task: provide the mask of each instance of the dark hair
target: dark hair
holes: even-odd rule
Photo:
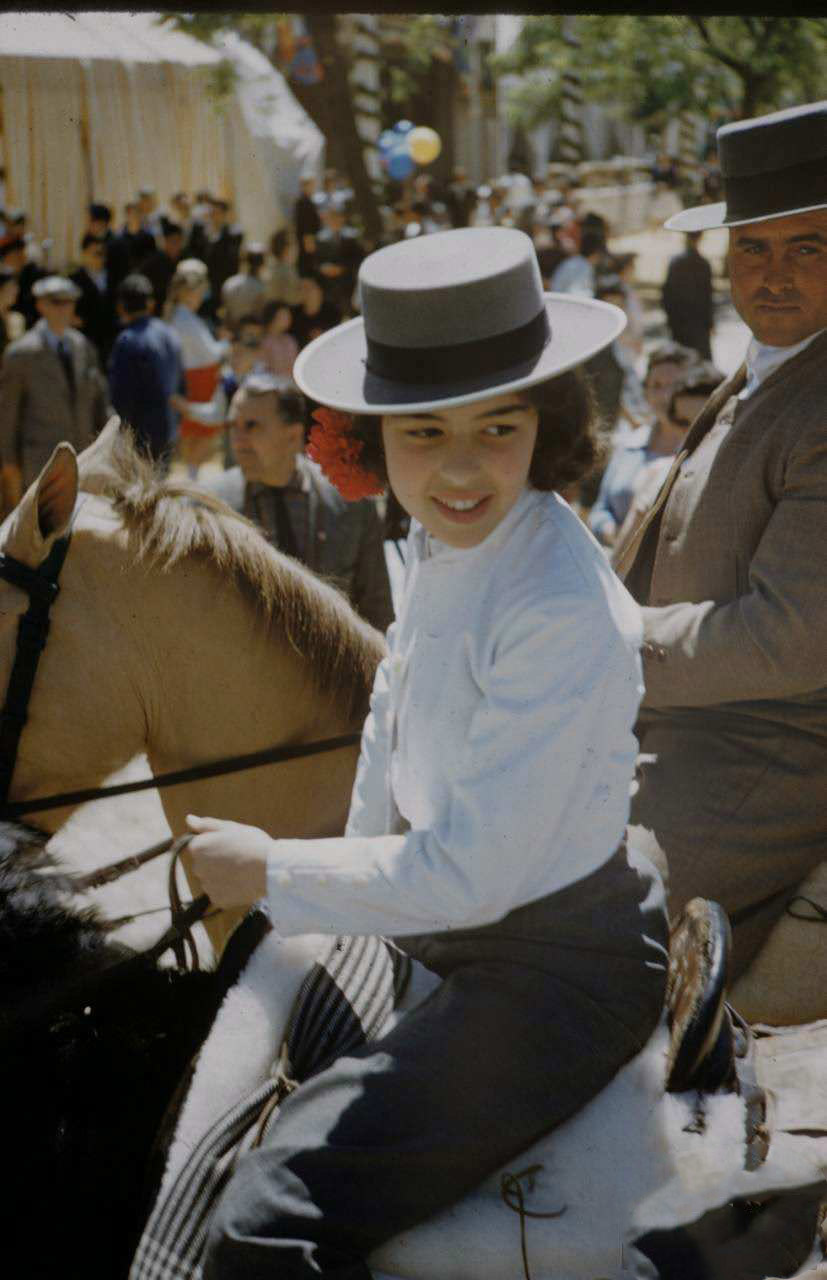
[[[605,238],[601,232],[592,228],[588,228],[582,232],[579,251],[581,256],[586,258],[597,252],[602,251],[605,247]]]
[[[698,352],[677,342],[667,341],[660,344],[651,351],[648,357],[646,372],[644,378],[644,383],[647,381],[652,371],[660,364],[673,363],[679,366],[694,364],[698,359]]]
[[[620,273],[625,269],[636,261],[638,255],[634,252],[623,253],[611,255],[612,265],[614,271]]]
[[[670,397],[668,413],[670,418],[674,416],[675,404],[678,397],[688,395],[710,397],[725,379],[725,375],[710,361],[699,361],[687,369],[675,382]]]
[[[14,234],[4,239],[0,244],[0,260],[13,252],[26,248],[26,241],[22,236]]]
[[[110,207],[102,203],[92,202],[89,207],[88,214],[90,220],[103,222],[107,224],[111,223],[112,217],[112,211]]]
[[[161,228],[163,238],[167,238],[171,236],[184,236],[184,230],[180,224],[172,220],[162,217]]]
[[[9,268],[0,266],[0,288],[11,282],[17,280],[17,274]]]
[[[269,326],[278,311],[284,308],[291,312],[290,304],[283,300],[277,299],[269,299],[263,306],[259,314],[258,321],[265,327]]]
[[[289,233],[287,229],[283,228],[273,233],[270,242],[270,250],[274,257],[279,259],[283,253],[287,250],[289,243]]]
[[[91,232],[86,232],[82,238],[81,245],[81,250],[85,250],[93,245],[100,246],[102,249],[105,245],[105,241],[104,238]]]
[[[152,285],[147,277],[139,273],[132,273],[124,278],[118,287],[116,295],[117,301],[126,313],[130,315],[140,313],[148,309],[149,304],[154,295]]]
[[[537,438],[529,471],[529,480],[534,488],[542,491],[563,490],[592,472],[602,453],[598,439],[596,406],[592,390],[581,370],[577,368],[516,393],[539,411]],[[374,415],[356,415],[353,420],[353,433],[364,445],[360,461],[384,481],[388,480],[381,434],[377,428],[382,419]],[[497,388],[492,388],[491,396],[498,395]]]
[[[251,373],[242,380],[236,395],[260,396],[270,394],[275,395],[279,416],[287,423],[296,423],[307,424],[307,403],[304,396],[295,383],[290,379],[267,373]]]

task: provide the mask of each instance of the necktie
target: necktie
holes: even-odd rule
[[[285,502],[285,489],[281,487],[272,487],[271,489],[275,519],[276,544],[279,550],[290,556],[297,557],[298,551],[295,537]]]
[[[68,341],[62,338],[58,343],[57,347],[58,353],[66,375],[72,400],[75,398],[75,380],[72,356]]]

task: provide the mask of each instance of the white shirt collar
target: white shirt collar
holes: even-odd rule
[[[506,538],[525,510],[535,499],[537,491],[530,486],[526,486],[512,507],[482,542],[473,547],[465,549],[455,548],[433,537],[416,521],[411,522],[416,536],[419,559],[443,564],[461,558],[464,565],[469,567],[479,554],[487,556]]]
[[[787,347],[778,347],[760,343],[755,337],[751,339],[746,354],[747,380],[743,389],[739,394],[739,399],[744,400],[748,399],[768,377],[790,359],[800,353],[826,330],[820,330],[795,345]]]
[[[69,348],[69,340],[66,332],[61,336],[57,335],[48,324],[44,317],[41,332],[52,351],[57,352],[61,343],[64,343],[65,347]]]

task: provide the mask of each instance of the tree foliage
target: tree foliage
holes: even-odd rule
[[[631,121],[657,126],[684,109],[700,109],[711,116],[744,117],[827,96],[827,19],[789,16],[611,15],[581,15],[576,16],[542,15],[527,17],[515,45],[496,60],[496,71],[522,77],[510,94],[508,111],[513,123],[531,128],[559,114],[563,71],[577,71],[586,100],[617,103]]]
[[[350,76],[351,52],[347,32],[358,17],[343,18],[309,7],[300,15],[322,72],[316,83],[293,78],[281,61],[283,28],[290,23],[290,14],[266,12],[226,12],[168,13],[162,20],[191,35],[209,43],[220,32],[233,31],[264,53],[276,68],[287,74],[292,92],[326,139],[328,163],[344,172],[353,186],[356,206],[369,236],[376,239],[381,231],[378,203],[365,166],[362,142],[357,133]],[[451,20],[432,14],[413,14],[384,19],[383,52],[387,73],[388,95],[387,109],[395,114],[430,85],[435,64],[452,64],[455,41]],[[230,74],[222,64],[210,84],[211,95],[220,103],[231,90]]]

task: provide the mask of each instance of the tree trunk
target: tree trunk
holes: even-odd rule
[[[314,112],[308,103],[302,102],[328,140],[336,139],[340,158],[338,162],[352,184],[356,208],[362,219],[366,236],[376,242],[382,234],[382,223],[375,194],[365,166],[361,140],[357,132],[348,74],[348,59],[337,38],[335,13],[305,11],[304,18],[318,58],[324,70],[324,78],[320,85],[313,87]]]

